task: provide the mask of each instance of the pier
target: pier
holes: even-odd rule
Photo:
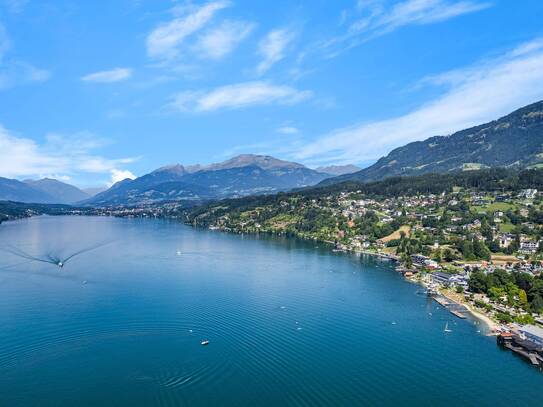
[[[543,348],[528,340],[524,339],[519,334],[513,334],[509,332],[505,332],[500,334],[497,338],[497,344],[511,351],[529,361],[533,366],[543,366]]]
[[[431,297],[439,304],[448,310],[452,314],[457,317],[461,319],[465,319],[467,318],[466,314],[470,312],[467,307],[462,304],[460,304],[441,295],[438,294]]]

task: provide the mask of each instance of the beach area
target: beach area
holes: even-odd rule
[[[471,304],[466,301],[463,295],[447,289],[440,290],[440,294],[446,298],[457,303],[461,304],[467,308],[471,315],[485,324],[490,334],[495,334],[499,330],[500,326],[497,322],[492,319],[487,315],[475,309],[475,307]]]

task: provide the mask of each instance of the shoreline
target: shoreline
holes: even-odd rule
[[[474,309],[472,305],[466,302],[464,298],[455,298],[455,295],[446,289],[440,289],[439,293],[451,301],[461,304],[466,307],[472,317],[484,324],[488,332],[485,334],[488,336],[493,336],[499,331],[500,325],[495,321],[485,314]],[[335,252],[339,252],[347,254],[357,254],[374,256],[374,257],[397,262],[399,260],[398,256],[392,254],[362,249],[338,249],[332,248],[331,251]],[[418,278],[404,278],[405,280],[426,287],[424,283]],[[333,242],[318,240],[317,241],[333,246]],[[219,231],[229,233],[236,233],[219,229],[212,229],[215,231]],[[292,236],[303,241],[309,240],[298,236]],[[249,234],[255,234],[250,232],[245,232]]]
[[[499,330],[499,324],[493,320],[487,315],[474,309],[474,307],[463,299],[458,299],[455,295],[451,295],[451,292],[444,290],[440,290],[439,293],[446,298],[457,303],[461,304],[466,307],[470,314],[475,318],[484,323],[489,331],[489,335],[492,335]]]

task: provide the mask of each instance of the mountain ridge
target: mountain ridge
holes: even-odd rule
[[[141,203],[153,203],[170,200],[220,199],[228,197],[239,197],[254,194],[266,194],[314,185],[330,176],[305,167],[301,164],[282,160],[266,155],[243,154],[231,158],[225,161],[204,166],[196,165],[186,167],[180,164],[164,166],[133,180],[128,179],[117,183],[107,190],[81,203],[88,205],[133,205]]]
[[[450,135],[431,137],[425,140],[412,142],[395,149],[372,165],[355,173],[328,179],[321,182],[325,185],[338,182],[349,181],[367,182],[380,180],[392,176],[409,176],[435,172],[440,173],[461,170],[503,167],[534,168],[543,166],[543,100],[516,110],[509,114],[493,121],[456,132]]]

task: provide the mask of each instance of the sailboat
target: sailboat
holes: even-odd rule
[[[444,331],[445,333],[449,333],[453,331],[452,330],[448,328],[448,321],[445,326]]]

